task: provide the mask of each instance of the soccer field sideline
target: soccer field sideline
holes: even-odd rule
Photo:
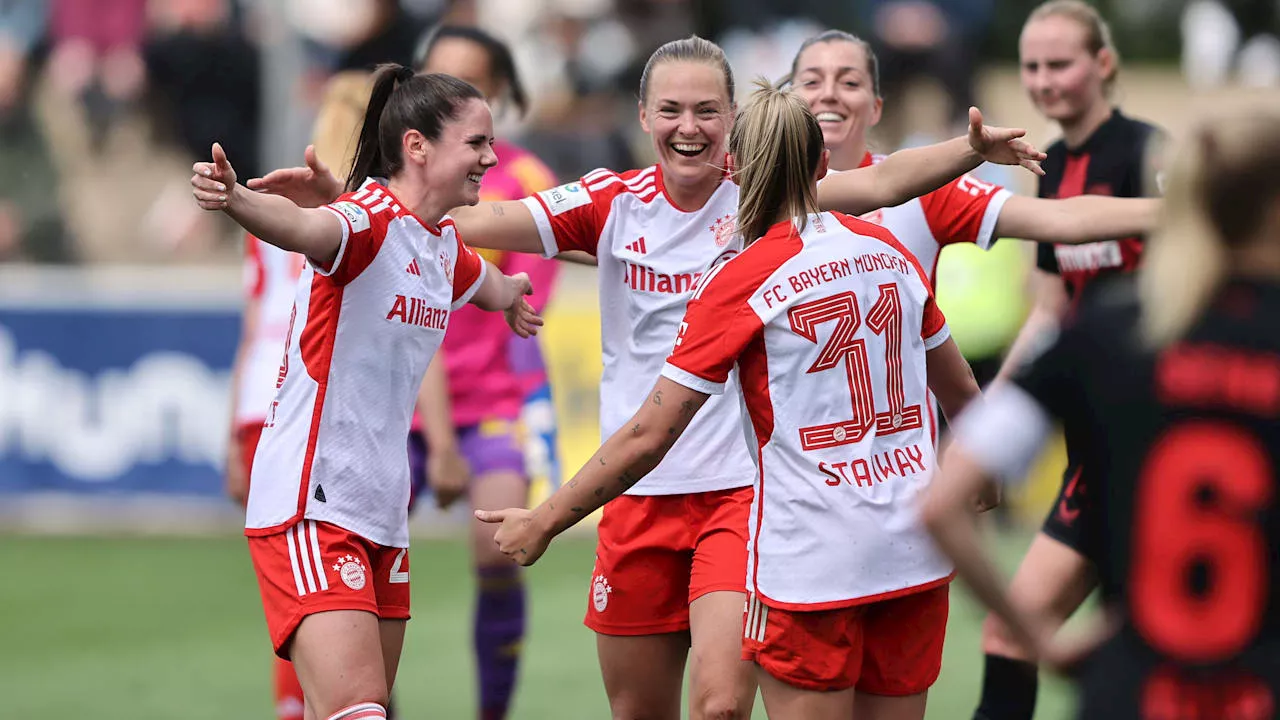
[[[0,693],[5,699],[4,717],[93,718],[104,720],[270,718],[269,649],[255,582],[243,539],[233,536],[193,538],[53,537],[0,535],[0,564],[7,572],[0,602]],[[581,624],[595,541],[589,534],[560,539],[529,573],[531,619],[514,718],[585,719],[609,716],[596,662],[593,635]],[[470,617],[472,585],[462,540],[415,540],[412,557],[415,599],[395,697],[403,718],[474,718]],[[942,676],[930,696],[928,720],[968,718],[980,689],[981,661],[977,638],[982,616],[961,590],[954,595]],[[1051,679],[1042,684],[1039,720],[1066,718],[1070,707],[1064,684]],[[1011,570],[1026,545],[1026,535],[1006,535],[998,541],[1005,567]],[[755,717],[764,718],[763,707],[757,702]]]

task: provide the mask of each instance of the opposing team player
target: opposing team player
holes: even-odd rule
[[[1224,718],[1258,720],[1276,717],[1280,695],[1280,515],[1276,468],[1280,458],[1280,178],[1280,107],[1274,98],[1220,111],[1196,127],[1169,172],[1165,220],[1152,242],[1135,292],[1094,293],[1080,315],[1039,357],[993,388],[982,403],[960,417],[953,446],[925,506],[926,521],[977,593],[1023,644],[1060,663],[1079,659],[1081,651],[1051,639],[1059,622],[1027,610],[1003,590],[963,504],[987,474],[1019,482],[1056,420],[1088,431],[1083,458],[1100,515],[1098,572],[1109,627],[1094,635],[1101,643],[1082,666],[1079,718],[1093,720]]]
[[[466,494],[473,508],[501,508],[527,505],[532,468],[525,458],[537,459],[542,474],[549,474],[555,459],[555,426],[546,368],[537,338],[514,335],[499,316],[464,306],[452,319],[441,350],[446,367],[451,417],[428,418],[427,424],[446,423],[455,430],[449,444],[434,441],[429,453],[460,453],[472,476],[466,487],[442,487],[442,480],[460,476],[445,473],[432,479],[432,491],[439,500]],[[493,720],[505,717],[514,691],[525,623],[525,592],[520,572],[493,546],[494,527],[472,519],[471,544],[478,594],[473,620],[479,694],[479,718]],[[447,73],[471,83],[484,94],[497,116],[506,111],[522,115],[526,109],[526,97],[509,47],[484,31],[472,27],[444,26],[432,30],[420,51],[419,71]],[[553,173],[531,153],[507,141],[496,140],[492,148],[500,163],[486,175],[480,189],[481,201],[515,200],[556,185]],[[560,262],[523,253],[480,252],[506,274],[526,273],[537,290],[527,301],[540,313],[550,296]]]
[[[496,537],[504,551],[523,564],[537,560],[553,536],[641,479],[661,462],[711,396],[737,390],[728,380],[736,367],[744,403],[757,467],[746,582],[750,593],[743,656],[754,661],[768,716],[774,720],[923,719],[927,691],[939,673],[952,570],[914,520],[914,501],[926,487],[935,464],[926,390],[933,388],[948,415],[959,412],[979,391],[947,328],[921,264],[884,228],[844,215],[817,211],[817,182],[828,170],[821,129],[801,98],[764,84],[743,110],[733,128],[729,148],[740,193],[737,216],[745,250],[704,277],[688,306],[675,347],[647,399],[564,488],[537,509],[481,514],[503,524]]]
[[[409,478],[403,442],[424,370],[441,341],[451,310],[468,301],[506,313],[514,329],[529,334],[539,321],[521,297],[531,291],[527,277],[502,275],[463,244],[445,213],[449,208],[477,202],[480,180],[497,161],[491,150],[492,120],[482,95],[472,86],[446,75],[414,76],[411,69],[392,65],[378,69],[345,195],[324,209],[302,209],[290,202],[237,186],[235,173],[219,145],[213,147],[213,163],[196,163],[192,184],[201,208],[225,211],[255,236],[309,258],[299,283],[284,360],[254,463],[246,525],[274,649],[295,663],[310,716],[359,720],[383,717],[394,680],[409,609],[408,510]],[[384,186],[372,176],[389,178]]]
[[[1093,7],[1077,0],[1053,0],[1037,8],[1025,24],[1020,41],[1022,81],[1038,111],[1061,124],[1064,138],[1050,146],[1038,194],[1043,198],[1069,198],[1086,193],[1133,197],[1149,194],[1161,130],[1126,116],[1108,99],[1120,65],[1107,25]],[[1058,624],[1065,622],[1096,586],[1092,563],[1097,561],[1098,515],[1091,507],[1090,472],[1082,459],[1088,428],[1065,425],[1068,461],[1061,492],[1014,578],[1011,592],[1027,610]],[[1144,245],[1141,236],[1076,246],[1042,244],[1038,249],[1035,307],[1009,353],[1003,374],[1008,374],[1042,334],[1056,325],[1064,312],[1105,281],[1128,273],[1138,266]],[[975,720],[1032,720],[1038,682],[1034,656],[1007,633],[997,619],[989,616],[983,627],[985,678]]]
[[[733,223],[739,188],[725,177],[724,160],[733,113],[733,77],[722,49],[696,36],[665,44],[651,56],[641,77],[639,112],[641,125],[651,136],[658,165],[621,174],[603,169],[520,202],[486,203],[454,213],[461,230],[477,246],[551,255],[570,250],[588,251],[599,259],[604,365],[601,393],[601,429],[606,436],[617,430],[639,406],[671,349],[687,301],[702,273],[742,247]],[[606,690],[614,716],[678,718],[686,658],[691,657],[690,716],[695,717],[748,717],[755,693],[752,666],[740,659],[748,519],[754,463],[741,435],[742,417],[738,401],[714,397],[662,466],[606,508],[598,530],[597,565],[592,575],[586,624],[597,633],[597,646]],[[1017,139],[1023,131],[983,127],[975,109],[969,137],[895,155],[873,167],[843,174],[822,184],[819,203],[859,213],[897,204],[932,190],[987,160],[1035,167],[1040,154]],[[308,168],[275,171],[254,185],[305,202],[333,198],[333,184]]]
[[[1127,237],[1147,232],[1155,222],[1159,201],[1089,195],[1059,200],[1019,196],[967,174],[930,193],[901,205],[867,212],[861,218],[887,227],[921,262],[933,281],[942,246],[968,241],[986,249],[1000,236],[1059,243],[1078,243]],[[805,40],[794,59],[787,83],[806,101],[822,127],[833,173],[869,166],[884,158],[868,152],[867,131],[879,122],[883,102],[880,93],[878,61],[869,44],[855,36],[839,30],[830,30]]]

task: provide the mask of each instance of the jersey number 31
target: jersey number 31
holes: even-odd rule
[[[865,317],[866,328],[885,339],[886,388],[889,408],[879,413],[874,406],[873,383],[865,339],[856,337],[863,323],[856,294],[849,291],[792,307],[788,314],[792,331],[814,343],[818,343],[816,327],[824,323],[833,322],[837,325],[807,373],[819,373],[843,366],[847,374],[851,395],[853,415],[851,419],[799,428],[802,448],[807,451],[857,443],[874,427],[880,436],[923,427],[921,404],[905,406],[902,358],[902,308],[899,289],[895,282],[879,285],[879,297]]]

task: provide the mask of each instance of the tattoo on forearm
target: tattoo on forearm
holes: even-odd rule
[[[503,208],[500,204],[495,203],[492,207],[492,214],[495,216],[504,216],[505,212]]]
[[[658,390],[660,391],[655,391],[652,397],[652,401],[654,405],[658,406],[662,406],[662,391]]]
[[[639,423],[635,423],[632,428],[632,436],[639,436],[641,433],[641,427]]]
[[[598,487],[594,492],[595,497],[599,498],[603,495],[604,491],[604,487]]]

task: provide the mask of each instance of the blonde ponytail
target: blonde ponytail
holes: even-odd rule
[[[1205,142],[1188,142],[1176,157],[1169,171],[1159,230],[1148,239],[1144,254],[1144,267],[1138,280],[1142,307],[1143,338],[1154,347],[1163,346],[1184,334],[1188,327],[1203,311],[1225,277],[1227,260],[1222,238],[1210,219],[1204,195],[1205,173]]]
[[[1176,155],[1168,172],[1160,226],[1147,243],[1139,284],[1144,341],[1156,348],[1180,338],[1203,313],[1229,274],[1256,274],[1259,269],[1249,265],[1262,243],[1277,246],[1261,248],[1264,252],[1280,254],[1280,238],[1260,236],[1280,194],[1280,100],[1274,97],[1256,97],[1235,103],[1220,104],[1198,122]]]
[[[817,211],[815,175],[823,152],[822,130],[802,99],[760,78],[753,92],[735,122],[730,136],[729,150],[733,160],[733,179],[740,187],[737,226],[747,245],[763,236],[779,217],[798,218],[798,231],[806,227],[809,213]]]

